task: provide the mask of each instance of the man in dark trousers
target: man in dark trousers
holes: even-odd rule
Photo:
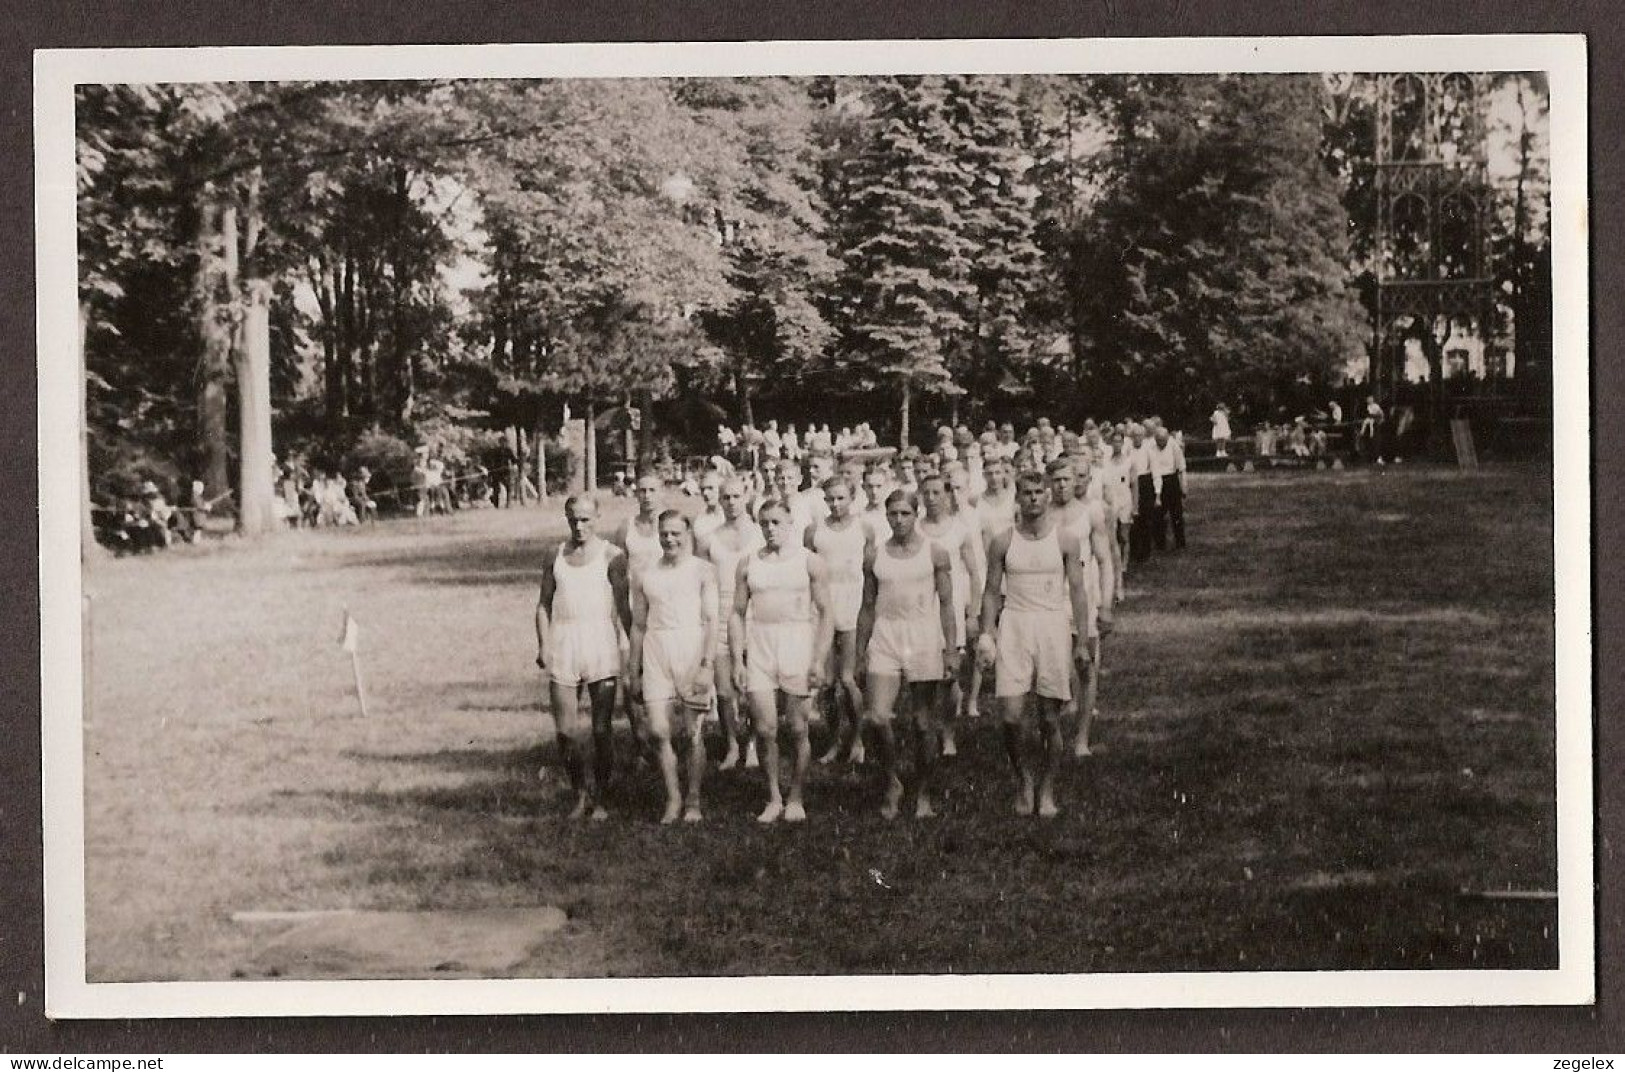
[[[1172,528],[1174,550],[1182,550],[1186,546],[1183,505],[1186,464],[1182,448],[1166,427],[1159,423],[1155,428],[1151,442],[1146,446],[1155,504],[1152,532],[1153,544],[1158,551],[1167,550],[1167,529]]]
[[[1144,426],[1138,422],[1129,425],[1126,449],[1130,484],[1135,496],[1130,534],[1130,560],[1136,564],[1149,559],[1152,547],[1152,531],[1157,509],[1157,496],[1150,466],[1149,450]]]

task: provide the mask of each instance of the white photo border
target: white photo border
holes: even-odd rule
[[[1429,36],[728,42],[704,43],[191,48],[39,50],[34,53],[41,691],[45,873],[46,1012],[54,1018],[872,1010],[1524,1005],[1588,1004],[1595,1001],[1594,840],[1587,73],[1586,41],[1582,35]],[[913,73],[1137,73],[1459,71],[1543,71],[1549,76],[1553,301],[1553,435],[1559,967],[1549,970],[1432,970],[589,979],[88,983],[86,977],[84,830],[83,674],[79,404],[74,89],[78,84],[229,81],[849,75]]]

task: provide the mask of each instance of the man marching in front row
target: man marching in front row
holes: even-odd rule
[[[583,817],[591,806],[592,819],[608,818],[603,796],[613,771],[613,718],[617,682],[621,669],[619,625],[629,625],[626,558],[623,552],[596,535],[597,505],[590,496],[577,494],[566,500],[565,513],[569,534],[543,572],[535,618],[538,647],[537,665],[549,675],[550,704],[562,760],[575,796],[571,819]],[[584,687],[589,700],[592,746],[591,779],[586,757],[589,722],[582,714],[580,692]]]
[[[1059,814],[1053,791],[1064,749],[1060,718],[1061,706],[1070,699],[1073,662],[1085,670],[1091,660],[1087,632],[1072,633],[1072,622],[1088,622],[1091,609],[1078,537],[1066,531],[1058,511],[1050,511],[1050,490],[1044,475],[1026,471],[1016,479],[1018,518],[1015,527],[994,537],[990,548],[977,657],[995,667],[995,693],[1001,705],[1005,748],[1019,782],[1015,810],[1023,815],[1033,813],[1035,780],[1026,760],[1026,706],[1029,693],[1034,696],[1039,727],[1042,762],[1037,780],[1037,814],[1047,818]]]
[[[634,693],[641,693],[646,713],[645,727],[659,762],[667,799],[661,822],[669,825],[681,815],[685,823],[702,820],[701,787],[706,759],[702,730],[712,693],[712,658],[715,647],[717,592],[713,568],[689,552],[690,523],[681,512],[668,509],[658,516],[658,534],[662,557],[631,579],[630,684]],[[678,761],[672,745],[673,714],[678,717],[677,737],[685,746],[688,786],[686,810],[679,780]]]
[[[892,720],[899,695],[904,691],[916,733],[916,818],[932,818],[932,776],[939,748],[939,720],[946,712],[947,693],[961,653],[951,641],[957,622],[950,554],[917,530],[918,504],[914,493],[898,489],[887,497],[885,506],[891,537],[878,545],[870,542],[865,552],[865,585],[856,639],[866,665],[867,720],[871,723],[886,782],[883,817],[895,818],[903,792]]]
[[[735,585],[735,602],[729,626],[736,681],[751,705],[768,791],[768,804],[757,818],[761,823],[805,821],[803,786],[810,758],[807,718],[810,698],[819,689],[832,641],[833,625],[825,566],[818,556],[793,539],[790,509],[779,500],[770,500],[761,506],[757,518],[765,547],[740,559]],[[794,739],[793,771],[787,796],[781,796],[778,745],[778,722],[781,703]]]

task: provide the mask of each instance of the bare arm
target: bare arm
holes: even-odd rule
[[[957,672],[958,649],[954,646],[951,639],[957,633],[953,600],[952,566],[950,556],[946,550],[933,546],[932,555],[934,574],[933,579],[937,597],[946,666],[950,674]]]
[[[647,601],[640,578],[632,577],[628,585],[630,597],[631,624],[629,630],[628,663],[628,677],[635,690],[641,679],[643,641],[647,628]]]
[[[749,596],[747,580],[747,566],[753,551],[742,556],[736,566],[736,577],[734,591],[734,603],[728,622],[730,647],[734,661],[735,677],[743,688],[745,661],[746,624]]]
[[[701,670],[708,681],[717,637],[719,607],[718,606],[719,593],[715,569],[707,562],[702,562],[701,575],[701,611],[702,627]]]
[[[1075,631],[1074,658],[1080,662],[1086,663],[1090,661],[1087,639],[1087,627],[1090,605],[1089,594],[1082,565],[1080,544],[1075,536],[1063,534],[1061,540],[1064,568],[1067,576],[1073,609],[1073,620]]]
[[[864,663],[874,625],[878,592],[878,580],[874,572],[877,549],[872,539],[866,545],[864,557],[864,585],[855,636],[856,650],[859,661]]]
[[[551,606],[555,592],[556,582],[554,575],[554,565],[560,549],[556,548],[544,567],[540,584],[539,596],[535,614],[535,624],[537,640],[537,663],[539,667],[545,666],[545,655],[547,651],[550,634],[550,620]]]
[[[1012,536],[1013,530],[1005,530],[994,538],[989,549],[987,574],[981,604],[980,632],[989,636],[993,633],[1002,610],[1003,596],[1004,562]]]
[[[813,657],[809,680],[815,687],[822,683],[826,663],[833,643],[834,629],[833,610],[830,596],[826,564],[818,554],[812,553],[807,556],[807,565],[811,587],[811,595],[816,614]]]
[[[621,626],[629,632],[631,627],[631,611],[629,591],[629,565],[628,558],[624,551],[613,555],[608,563],[607,572]]]
[[[1112,622],[1112,609],[1115,604],[1116,571],[1113,565],[1113,542],[1104,507],[1097,503],[1092,505],[1090,532],[1091,548],[1099,579],[1100,604],[1098,610],[1098,618],[1102,635],[1110,631]]]
[[[961,553],[969,578],[969,590],[967,612],[967,627],[974,630],[979,628],[982,596],[985,579],[981,556],[977,553],[979,541],[969,528],[965,528],[961,548]]]

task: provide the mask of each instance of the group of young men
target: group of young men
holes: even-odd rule
[[[805,822],[813,707],[823,710],[830,733],[821,763],[879,761],[882,816],[895,818],[910,794],[916,818],[936,815],[939,757],[956,754],[955,723],[978,715],[989,681],[1014,782],[1017,813],[1056,816],[1056,783],[1071,728],[1074,756],[1088,756],[1098,693],[1101,639],[1110,632],[1142,514],[1182,500],[1182,456],[1153,469],[1153,442],[1168,443],[1166,429],[1136,426],[1071,432],[1009,451],[995,442],[960,451],[949,439],[931,453],[907,452],[878,465],[819,451],[808,458],[809,485],[799,462],[781,458],[758,477],[707,473],[698,515],[658,507],[664,483],[651,473],[636,482],[637,511],[607,540],[596,531],[598,507],[591,495],[573,495],[564,506],[569,533],[544,571],[536,614],[539,664],[547,673],[560,753],[573,793],[572,817],[607,818],[605,791],[614,768],[612,725],[622,680],[630,715],[660,769],[666,800],[661,822],[701,821],[707,757],[702,727],[714,711],[727,745],[718,769],[760,768],[768,797],[758,822]],[[781,731],[788,731],[789,764],[780,763]],[[1184,543],[1182,512],[1173,528],[1178,546]]]

